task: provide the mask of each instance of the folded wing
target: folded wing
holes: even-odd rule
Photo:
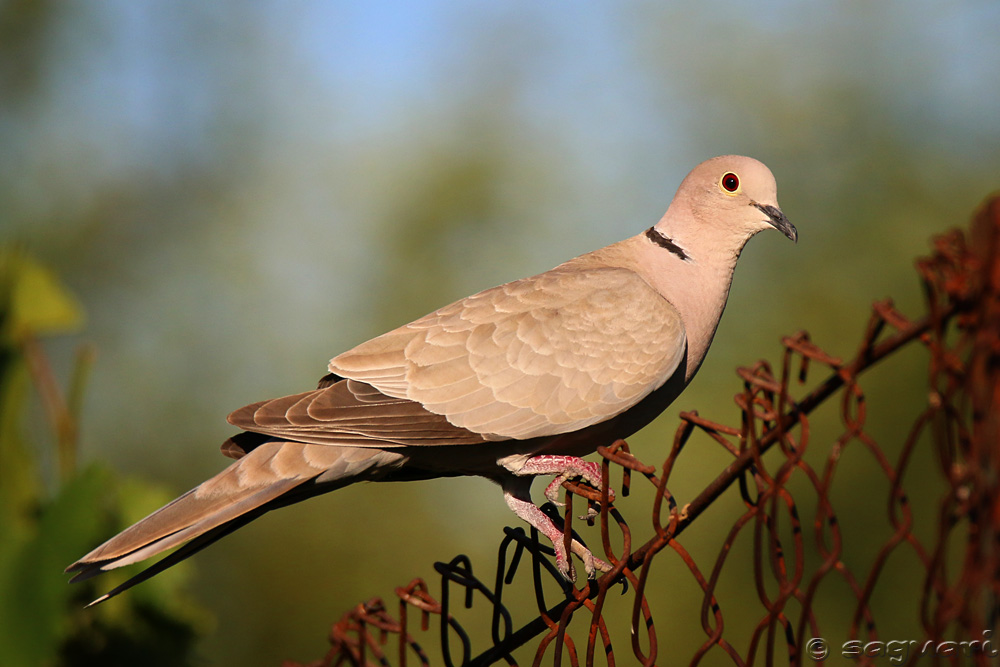
[[[489,440],[524,439],[572,432],[620,414],[661,386],[679,365],[685,350],[684,328],[676,310],[633,271],[616,267],[579,268],[570,263],[543,274],[499,286],[459,301],[333,358],[329,366],[331,373],[372,386],[383,395],[416,403],[432,414],[443,416],[449,424]]]

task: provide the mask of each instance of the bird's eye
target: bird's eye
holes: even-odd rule
[[[738,176],[730,171],[722,177],[721,182],[722,187],[728,192],[733,193],[737,191],[740,183]]]

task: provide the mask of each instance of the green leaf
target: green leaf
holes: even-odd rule
[[[0,345],[0,536],[7,529],[33,522],[31,514],[36,508],[42,493],[42,484],[34,454],[22,436],[22,421],[27,410],[27,402],[30,385],[28,375],[23,360]]]
[[[84,319],[83,312],[77,301],[62,285],[52,272],[21,251],[7,248],[0,250],[0,340],[8,344],[18,342],[29,336],[39,336],[75,332],[82,326]]]
[[[3,663],[29,666],[51,663],[55,658],[60,638],[67,629],[68,619],[66,613],[73,591],[67,584],[63,569],[75,558],[96,543],[98,534],[105,524],[102,510],[110,476],[104,471],[93,466],[65,484],[54,499],[39,509],[37,523],[30,528],[13,528],[8,524],[0,525],[0,621],[0,645],[3,649]]]

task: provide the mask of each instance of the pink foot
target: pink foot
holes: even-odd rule
[[[563,531],[559,528],[536,506],[529,500],[521,498],[517,492],[505,489],[504,496],[509,507],[522,519],[537,529],[551,541],[555,551],[557,568],[568,581],[575,581],[575,571],[566,551]],[[574,538],[571,542],[571,549],[583,562],[588,579],[595,579],[597,571],[606,572],[611,570],[611,565],[596,557],[582,544]]]
[[[555,478],[545,489],[545,497],[556,505],[563,505],[558,499],[558,490],[563,481],[577,477],[599,489],[602,483],[601,468],[598,464],[569,456],[542,455],[531,458],[503,484],[505,501],[515,514],[545,535],[553,544],[556,556],[556,566],[567,580],[575,582],[575,574],[572,563],[566,551],[563,530],[555,525],[549,517],[530,500],[531,478],[537,475],[556,474]],[[582,543],[575,539],[570,542],[570,550],[582,560],[588,578],[595,578],[598,571],[606,572],[612,568],[609,564],[593,555]],[[614,500],[614,493],[609,489],[609,499]]]

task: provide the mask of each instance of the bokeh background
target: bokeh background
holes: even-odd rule
[[[734,416],[735,366],[778,354],[780,336],[804,328],[833,353],[850,354],[873,299],[894,296],[903,309],[919,310],[920,294],[911,265],[931,234],[962,223],[1000,179],[1000,4],[989,1],[679,3],[651,2],[150,2],[57,3],[46,0],[0,1],[0,243],[18,244],[55,271],[81,303],[87,321],[78,334],[48,344],[58,374],[65,375],[82,340],[98,350],[83,403],[79,457],[181,493],[225,465],[217,446],[232,433],[224,415],[251,401],[309,389],[338,352],[468,293],[547,269],[568,258],[641,231],[659,219],[683,175],[698,161],[724,152],[752,155],[772,167],[783,209],[801,233],[797,247],[776,233],[755,238],[742,257],[727,311],[708,359],[690,390],[632,445],[641,459],[660,461],[681,408],[722,420]],[[204,664],[272,664],[319,657],[328,624],[355,603],[432,572],[432,563],[464,552],[489,573],[503,526],[514,523],[497,490],[481,480],[441,480],[401,485],[360,485],[265,517],[195,558],[186,591],[208,613],[197,652]],[[725,458],[707,452],[672,489],[682,500],[702,488]],[[919,359],[882,413],[889,433],[905,396],[921,400]],[[720,537],[710,534],[703,538],[711,554]]]

